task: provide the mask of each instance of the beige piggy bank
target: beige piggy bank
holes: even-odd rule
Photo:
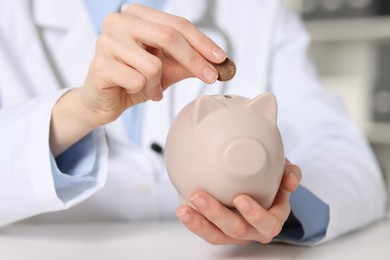
[[[246,194],[251,196],[265,208],[269,208],[272,204],[279,187],[283,173],[285,159],[282,141],[277,125],[277,104],[274,95],[270,93],[265,93],[251,100],[240,96],[231,95],[217,96],[202,96],[189,104],[177,115],[168,134],[165,151],[165,157],[168,174],[179,195],[182,204],[189,204],[189,197],[194,191],[203,190],[209,193],[225,205],[233,208],[233,198],[239,194]]]

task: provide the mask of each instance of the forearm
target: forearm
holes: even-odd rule
[[[64,208],[64,204],[58,197],[53,185],[52,166],[50,163],[49,135],[51,112],[56,102],[63,93],[63,91],[29,100],[18,105],[0,110],[0,128],[2,132],[0,139],[0,156],[1,160],[0,167],[0,208],[0,226],[6,225],[10,223],[49,211],[56,211]]]
[[[55,157],[59,155],[64,151],[82,138],[96,127],[89,119],[88,112],[87,110],[80,100],[80,89],[73,89],[64,94],[58,101],[53,108],[51,116],[50,131],[50,147],[52,152]]]

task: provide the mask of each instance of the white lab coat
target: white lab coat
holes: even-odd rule
[[[143,127],[142,148],[136,146],[128,139],[122,119],[118,120],[94,132],[96,143],[95,184],[70,196],[70,202],[65,204],[56,195],[51,172],[48,141],[51,109],[63,92],[60,82],[66,87],[82,86],[93,55],[96,37],[95,30],[82,0],[34,0],[32,7],[29,0],[1,0],[0,5],[0,106],[0,226],[46,212],[32,221],[56,221],[131,220],[160,219],[172,217],[177,204],[176,192],[166,176],[162,157],[149,148],[152,141],[163,145],[171,122],[169,110],[176,112],[199,94],[220,94],[221,83],[201,89],[204,85],[197,79],[186,80],[166,91],[164,100],[156,103],[148,102],[145,107],[145,118]],[[217,0],[217,10],[213,15],[215,23],[225,32],[232,42],[233,56],[238,69],[236,77],[226,86],[225,92],[249,97],[253,97],[269,89],[277,96],[279,107],[278,122],[285,146],[286,156],[301,167],[303,174],[302,185],[330,206],[330,221],[324,241],[349,231],[366,225],[384,216],[386,197],[382,176],[373,155],[361,133],[346,117],[338,99],[320,86],[310,65],[305,56],[308,40],[299,21],[284,9],[279,1],[271,0],[224,1]],[[166,11],[183,16],[197,23],[207,10],[207,0],[171,0],[166,7]],[[227,43],[221,33],[209,28],[202,29],[225,48]],[[37,31],[39,27],[45,42],[44,47]],[[58,71],[61,79],[56,78],[54,70]],[[45,52],[50,53],[50,62]]]

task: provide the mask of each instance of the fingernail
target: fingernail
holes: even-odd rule
[[[203,76],[206,82],[210,83],[214,83],[217,79],[218,78],[218,74],[215,70],[215,69],[208,66],[203,70]]]
[[[179,209],[176,213],[176,215],[182,222],[187,223],[191,220],[191,216],[187,211],[186,209]]]
[[[238,198],[240,199],[236,199],[235,204],[236,202],[236,205],[240,211],[245,211],[249,210],[250,206],[250,204],[248,200],[244,198]]]
[[[213,57],[217,60],[224,61],[222,60],[226,59],[227,56],[225,52],[220,48],[217,47],[212,50]]]
[[[299,182],[296,176],[293,172],[291,172],[287,175],[289,175],[291,179],[295,182],[297,188],[299,183]]]
[[[163,99],[163,92],[161,84],[160,86],[156,87],[156,89],[155,89],[153,97],[151,99],[154,101],[159,101]]]
[[[207,202],[206,198],[200,195],[197,195],[193,197],[189,200],[196,206],[197,209],[201,209],[200,210],[205,208],[207,204]]]

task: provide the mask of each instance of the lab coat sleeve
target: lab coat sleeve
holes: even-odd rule
[[[285,147],[286,157],[301,167],[303,177],[301,185],[329,207],[329,221],[323,239],[314,239],[311,244],[320,243],[367,225],[384,217],[386,205],[386,195],[384,182],[380,169],[371,149],[363,134],[348,118],[338,97],[321,86],[309,61],[306,53],[309,41],[302,24],[296,17],[281,6],[275,19],[270,61],[270,72],[269,83],[278,100],[279,114],[278,122]],[[298,200],[292,204],[292,211],[297,215],[306,214],[306,219],[316,218],[309,209],[302,213],[308,206]],[[305,227],[310,221],[301,224]]]
[[[304,186],[299,186],[295,192],[291,194],[290,200],[292,211],[281,232],[275,240],[280,240],[293,243],[305,244],[310,245],[322,240],[326,233],[327,227],[329,223],[329,206],[308,190]]]
[[[64,204],[67,207],[74,205],[90,196],[94,191],[97,185],[101,186],[104,182],[104,177],[101,175],[97,175],[99,171],[96,171],[99,150],[96,144],[98,142],[100,131],[97,130],[92,132],[83,138],[55,159],[51,153],[50,158],[51,166],[56,193],[59,198]]]
[[[65,209],[83,200],[92,194],[102,186],[106,177],[108,151],[103,129],[97,129],[80,142],[94,142],[93,150],[84,154],[94,157],[88,173],[88,181],[73,190],[72,194],[56,190],[53,175],[53,158],[49,146],[49,135],[51,112],[52,108],[63,92],[32,99],[23,104],[5,108],[0,110],[0,127],[1,131],[0,142],[0,226],[6,225],[10,223],[43,213]],[[83,157],[77,161],[69,162],[70,168],[77,168],[76,164],[83,162]],[[67,199],[62,201],[61,197]]]

